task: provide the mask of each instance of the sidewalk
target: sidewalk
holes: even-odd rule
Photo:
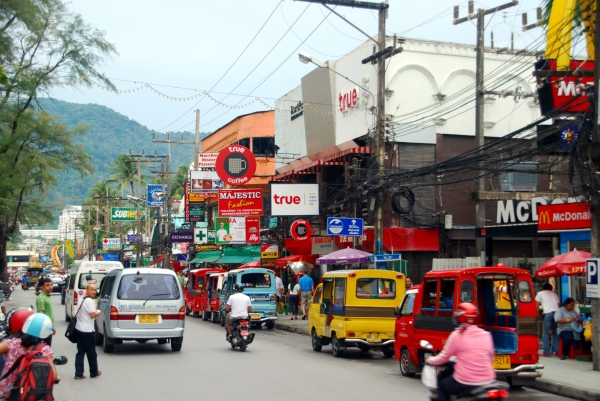
[[[545,367],[540,371],[544,374],[537,380],[534,388],[538,390],[576,399],[588,401],[600,401],[600,372],[592,371],[592,362],[585,362],[574,360],[560,360],[556,357],[547,358],[540,356],[539,363]],[[309,335],[306,320],[290,320],[290,315],[280,314],[276,323],[275,328],[280,330],[302,334]]]

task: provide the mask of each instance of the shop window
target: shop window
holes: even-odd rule
[[[256,137],[252,139],[252,150],[254,155],[258,156],[275,157],[276,148],[275,144],[274,137]]]
[[[425,313],[430,313],[435,312],[436,305],[437,285],[437,279],[428,279],[424,282],[422,290],[423,292],[421,310]]]
[[[346,279],[342,278],[336,278],[334,283],[333,302],[333,311],[344,311],[345,288],[346,284]]]
[[[455,278],[444,279],[446,278],[440,280],[440,296],[438,308],[438,312],[452,312],[454,304]]]
[[[246,147],[250,149],[250,138],[241,138],[243,139],[239,139],[238,142],[239,144]]]
[[[357,280],[357,289],[356,296],[359,298],[379,298],[386,299],[395,298],[396,291],[395,286],[395,281],[387,279],[366,278]]]
[[[530,286],[528,282],[526,281],[519,281],[518,286],[518,290],[519,300],[522,302],[531,302],[532,298]]]
[[[474,298],[473,297],[473,285],[472,281],[464,280],[461,285],[461,294],[460,298],[461,302],[465,302],[472,303]]]
[[[403,302],[401,309],[400,315],[403,316],[410,316],[413,314],[414,302],[416,295],[416,293],[410,293],[408,294],[407,294]]]

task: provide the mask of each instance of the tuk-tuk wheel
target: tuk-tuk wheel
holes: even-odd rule
[[[218,321],[217,318],[217,313],[214,311],[212,311],[211,314],[211,321],[212,323],[216,323]]]
[[[266,328],[270,330],[273,330],[275,326],[275,322],[274,320],[270,320],[266,322]]]
[[[415,372],[411,372],[410,369],[410,364],[411,364],[409,355],[408,350],[404,349],[401,352],[399,361],[401,374],[406,377],[413,377],[415,376]]]
[[[317,331],[313,328],[311,335],[311,339],[313,351],[318,352],[319,352],[322,350],[322,346],[320,340],[317,335],[316,332]]]
[[[341,340],[338,339],[335,333],[334,333],[332,337],[332,353],[334,357],[342,357],[345,351],[341,350],[342,344]]]

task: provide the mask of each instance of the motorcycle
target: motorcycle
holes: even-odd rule
[[[474,389],[466,391],[458,396],[453,396],[454,401],[494,400],[501,400],[509,398],[508,390],[509,386],[506,382],[494,381],[492,383],[476,387]],[[437,400],[437,383],[453,374],[454,361],[452,361],[440,366],[436,366],[426,363],[423,367],[421,375],[423,384],[430,390],[430,400],[434,401]],[[420,346],[428,350],[433,350],[433,346],[426,340],[421,340]],[[426,359],[434,354],[432,353],[424,355]]]
[[[245,352],[247,345],[252,344],[255,334],[256,333],[250,333],[250,321],[248,317],[241,319],[237,319],[233,322],[232,327],[232,335],[231,339],[226,332],[226,339],[230,344],[232,349],[239,347],[241,352]]]

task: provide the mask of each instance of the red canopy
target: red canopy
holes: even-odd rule
[[[536,272],[534,276],[536,278],[557,277],[565,275],[569,276],[573,275],[577,275],[585,273],[586,259],[591,258],[591,254],[592,253],[574,250],[564,254],[558,255],[552,258],[542,265]]]
[[[316,259],[321,255],[293,255],[295,256],[291,256],[280,258],[279,257],[276,261],[276,266],[279,267],[285,267],[288,263],[297,262],[306,262],[311,264],[314,265],[316,264]]]
[[[249,268],[254,268],[261,267],[261,260],[259,259],[252,261],[241,266],[236,269]]]

